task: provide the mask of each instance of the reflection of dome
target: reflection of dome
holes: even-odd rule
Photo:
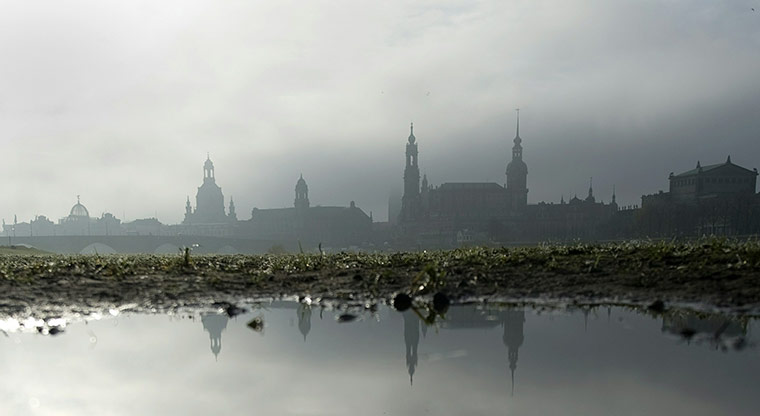
[[[71,209],[69,217],[80,217],[89,218],[89,213],[85,206],[81,204],[78,199],[77,205],[76,203]]]

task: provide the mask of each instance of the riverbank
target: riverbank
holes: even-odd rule
[[[0,314],[55,314],[63,310],[85,313],[97,309],[126,307],[136,310],[162,310],[209,305],[215,302],[237,302],[243,299],[292,296],[352,303],[389,302],[398,292],[427,298],[439,292],[455,302],[473,299],[593,304],[612,303],[639,305],[698,305],[703,308],[717,308],[739,314],[757,315],[760,310],[760,243],[712,239],[681,244],[637,242],[603,245],[552,245],[524,248],[476,248],[448,251],[384,254],[274,255],[257,256],[235,255],[194,256],[118,255],[0,255]]]

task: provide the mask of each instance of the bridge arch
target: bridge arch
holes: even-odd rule
[[[79,254],[115,254],[118,252],[110,246],[100,242],[96,242],[88,245],[81,250]]]
[[[154,250],[154,254],[178,254],[180,250],[179,246],[169,243],[164,243],[159,246]]]

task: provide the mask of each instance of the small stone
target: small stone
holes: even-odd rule
[[[394,297],[393,302],[393,306],[397,311],[402,312],[407,310],[411,307],[412,303],[412,299],[408,294],[404,293],[399,293]]]

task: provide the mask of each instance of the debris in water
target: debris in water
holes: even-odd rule
[[[263,317],[259,316],[254,318],[247,324],[248,327],[257,332],[262,332],[264,327],[264,322]]]
[[[218,302],[213,304],[213,306],[223,309],[226,314],[231,318],[236,316],[247,312],[246,309],[237,306],[228,302]]]
[[[345,313],[340,315],[337,319],[338,323],[344,323],[351,322],[357,319],[357,316],[352,314]]]

